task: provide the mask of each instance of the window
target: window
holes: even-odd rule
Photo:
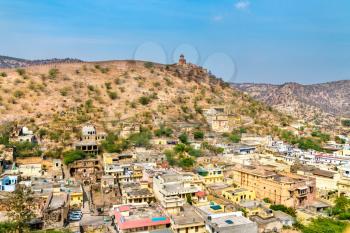
[[[195,226],[195,232],[198,232],[199,231],[199,227],[197,226]]]

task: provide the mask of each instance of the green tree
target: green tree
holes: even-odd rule
[[[345,119],[347,120],[343,120],[341,121],[343,126],[350,127],[350,119]]]
[[[200,157],[202,155],[202,151],[197,149],[195,149],[192,147],[188,147],[188,154],[194,157]]]
[[[101,144],[103,151],[106,151],[110,153],[120,153],[125,150],[129,148],[129,141],[124,139],[119,139],[115,134],[111,133],[109,133],[106,138]]]
[[[28,227],[27,223],[35,217],[35,216],[32,210],[33,196],[33,194],[30,189],[22,186],[18,186],[15,191],[10,194],[8,203],[7,204],[8,208],[7,215],[11,221],[15,223],[17,225],[17,229],[19,233],[25,232],[23,231],[28,228]]]
[[[193,166],[195,162],[192,158],[186,157],[187,158],[182,158],[179,163],[179,166],[183,168],[188,168]]]
[[[174,152],[177,153],[184,153],[186,150],[186,145],[182,143],[180,143],[174,146]]]
[[[233,143],[237,143],[240,142],[241,138],[241,136],[240,135],[236,133],[232,133],[229,137],[229,138]]]
[[[179,139],[182,143],[186,144],[190,143],[188,141],[188,137],[186,133],[182,133],[179,137]]]
[[[279,210],[288,214],[294,217],[296,217],[296,213],[295,209],[294,209],[290,207],[286,207],[285,205],[279,204],[277,205],[271,205],[270,208],[271,209],[276,211]]]
[[[86,156],[85,152],[78,150],[72,150],[65,152],[63,155],[63,160],[66,165],[70,164],[71,163],[72,163],[77,160],[81,160],[85,158]]]
[[[14,147],[14,155],[17,157],[30,157],[34,156],[35,157],[40,156],[42,155],[42,151],[39,148],[37,143],[30,142],[26,141],[22,142],[17,142],[11,143],[11,146]]]
[[[148,130],[143,130],[139,133],[137,133],[130,135],[128,139],[131,143],[132,144],[137,147],[145,147],[150,146],[150,140],[152,137],[152,135],[150,131]]]
[[[171,167],[172,166],[173,166],[177,164],[177,162],[175,158],[175,153],[171,150],[166,150],[164,153],[166,157],[167,161]]]

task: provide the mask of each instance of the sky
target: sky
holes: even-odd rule
[[[215,75],[231,82],[275,83],[296,82],[307,84],[339,80],[350,79],[350,1],[344,0],[134,0],[0,0],[0,54],[10,56],[29,59],[61,58],[70,57],[88,61],[129,59],[146,60],[163,63],[175,63],[182,52],[190,63],[194,63],[209,69]]]

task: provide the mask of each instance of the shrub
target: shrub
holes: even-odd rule
[[[178,143],[180,144],[175,145],[174,150],[175,153],[182,153],[186,151],[186,145],[182,143]]]
[[[1,72],[0,75],[0,77],[7,77],[7,73],[5,72]]]
[[[313,131],[311,134],[311,136],[320,138],[321,140],[325,142],[330,140],[330,135],[328,134],[323,133],[319,131]]]
[[[336,136],[335,139],[336,143],[343,144],[347,143],[346,142],[346,140],[342,138],[341,138],[338,136]]]
[[[164,80],[166,81],[166,85],[169,86],[173,86],[173,84],[174,84],[172,80],[171,80],[167,77],[165,77]]]
[[[69,87],[65,87],[60,90],[60,94],[63,96],[67,96],[68,94],[71,90],[71,88]]]
[[[345,119],[347,120],[342,120],[342,125],[348,127],[350,127],[350,119]]]
[[[56,68],[53,68],[49,70],[49,78],[52,79],[56,79],[59,72],[60,71]]]
[[[139,133],[134,134],[130,135],[128,139],[134,146],[139,147],[146,147],[150,145],[150,140],[152,137],[152,135],[150,131],[148,130],[144,130]]]
[[[109,72],[109,68],[107,67],[102,67],[99,65],[95,65],[95,68],[101,72],[102,73],[108,73]]]
[[[108,152],[111,153],[120,153],[125,150],[128,149],[129,145],[128,141],[123,139],[118,139],[118,138],[115,134],[111,133],[109,133],[106,138],[107,139],[103,141],[101,145],[103,150]]]
[[[65,164],[67,165],[71,163],[72,163],[77,160],[81,160],[85,158],[86,156],[86,155],[83,151],[75,150],[70,150],[72,151],[68,151],[64,153],[64,159],[63,159]]]
[[[229,135],[229,139],[234,143],[236,143],[240,142],[241,138],[241,136],[240,135],[236,133],[233,133]]]
[[[350,220],[350,212],[346,212],[344,213],[340,213],[338,217],[339,220]]]
[[[89,91],[94,91],[95,89],[96,88],[92,85],[88,85],[88,87],[87,87]]]
[[[16,68],[16,72],[21,76],[25,75],[26,74],[26,70],[22,68],[18,68],[17,70]]]
[[[48,131],[46,129],[42,128],[40,129],[39,129],[38,133],[40,138],[42,138],[48,134]]]
[[[329,218],[319,217],[320,218],[313,219],[312,218],[311,223],[306,226],[302,226],[302,232],[305,233],[337,233],[344,232],[345,228],[347,227],[347,223]]]
[[[200,131],[196,131],[193,133],[194,139],[198,139],[196,140],[200,139],[203,139],[204,137],[204,132]]]
[[[114,100],[118,98],[118,94],[115,92],[108,92],[108,97],[109,95],[110,99]]]
[[[278,205],[271,205],[270,208],[271,209],[276,211],[279,210],[288,214],[292,216],[292,217],[296,217],[296,213],[295,209],[294,209],[290,207],[286,207],[285,205],[280,204]]]
[[[37,144],[35,143],[29,142],[25,141],[27,142],[15,142],[11,144],[11,146],[15,147],[14,154],[16,157],[32,157],[32,156],[36,157],[41,156],[42,152],[43,151],[40,151]]]
[[[106,89],[108,90],[112,89],[111,83],[110,82],[106,82],[105,85]]]
[[[155,87],[160,87],[160,83],[158,82],[154,82],[153,85]]]
[[[173,132],[171,128],[168,128],[163,125],[161,125],[159,129],[155,130],[154,135],[155,133],[155,136],[159,137],[163,136],[167,136],[167,137],[171,136]]]
[[[122,84],[122,82],[120,78],[115,78],[114,81],[115,84],[118,85]]]
[[[51,131],[49,134],[50,141],[51,140],[57,142],[60,140],[62,133],[61,131]]]
[[[305,150],[311,149],[314,150],[318,151],[322,151],[322,149],[320,144],[321,143],[317,141],[310,138],[306,138],[302,137],[304,138],[300,138],[297,143],[299,148]]]
[[[20,98],[24,97],[24,92],[20,90],[16,90],[13,95],[15,98]]]
[[[153,63],[151,62],[145,62],[144,65],[145,68],[150,69],[153,67]]]
[[[88,112],[92,112],[90,111],[92,110],[94,106],[93,105],[93,100],[91,99],[87,99],[89,100],[85,101],[85,108]]]
[[[182,158],[179,163],[179,166],[183,168],[187,168],[192,167],[195,163],[194,159],[187,157],[186,158]]]
[[[176,165],[177,162],[175,158],[175,153],[171,150],[166,150],[164,153],[168,162],[170,166],[172,166]]]
[[[151,102],[151,98],[147,96],[143,96],[139,98],[139,103],[143,105],[147,105]]]
[[[197,149],[192,148],[194,147],[189,147],[188,150],[188,154],[194,157],[200,157],[202,155],[202,151]]]
[[[182,133],[179,137],[179,139],[182,143],[186,144],[190,143],[188,141],[188,137],[186,133]]]

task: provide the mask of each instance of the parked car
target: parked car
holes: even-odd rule
[[[81,220],[82,216],[83,215],[81,211],[71,211],[68,216],[70,221],[77,221]]]
[[[70,221],[80,221],[81,220],[81,216],[79,215],[70,215],[69,218]]]

